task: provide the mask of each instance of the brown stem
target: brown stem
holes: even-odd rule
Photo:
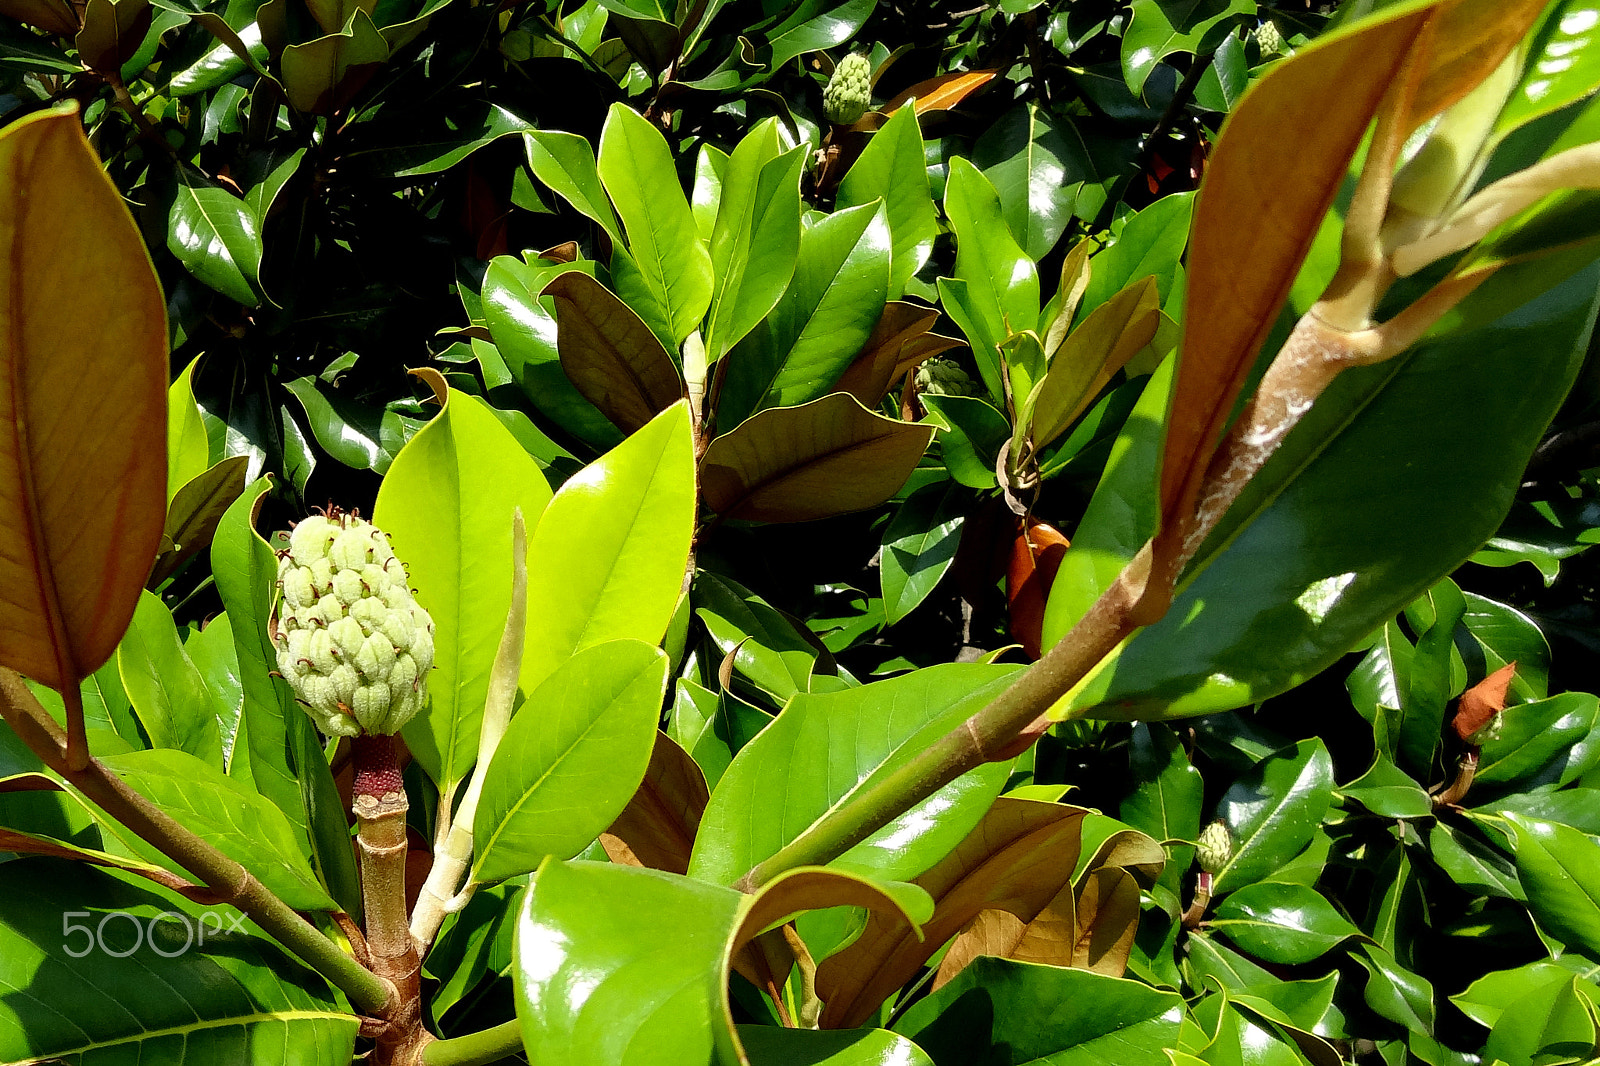
[[[80,771],[68,765],[66,735],[33,696],[17,673],[0,667],[0,716],[44,763],[105,812],[165,854],[246,915],[280,943],[346,993],[359,1009],[381,1013],[397,1003],[394,985],[368,971],[269,890],[239,864],[223,854],[148,801],[102,763],[91,757]]]
[[[352,749],[355,772],[353,809],[357,819],[366,943],[373,973],[393,983],[399,1000],[397,1009],[385,1015],[376,1031],[377,1061],[384,1064],[408,1064],[419,1062],[422,1048],[433,1038],[421,1025],[420,984],[420,961],[409,927],[405,890],[407,843],[406,816],[408,808],[392,736],[364,735],[355,738]]]
[[[1448,787],[1433,798],[1433,809],[1438,810],[1458,804],[1463,800],[1472,785],[1479,763],[1479,748],[1470,746],[1460,758],[1456,775]]]
[[[1182,916],[1181,923],[1186,930],[1194,930],[1200,926],[1211,901],[1213,877],[1211,873],[1203,871],[1198,874],[1195,894],[1189,907]]]

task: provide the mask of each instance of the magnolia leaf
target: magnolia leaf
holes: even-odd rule
[[[683,386],[671,357],[645,322],[602,284],[586,273],[570,271],[555,275],[540,295],[554,298],[558,330],[557,343],[563,370],[579,391],[625,433],[634,432],[683,396]]]
[[[773,408],[759,413],[716,440],[708,448],[701,467],[701,488],[706,505],[722,517],[771,522],[806,521],[876,506],[898,491],[919,461],[934,431],[932,426],[905,423],[875,415],[849,394],[835,393],[797,407]]]
[[[59,691],[75,686],[109,658],[126,629],[160,544],[166,513],[167,332],[163,299],[147,251],[120,195],[89,148],[74,108],[29,115],[0,133],[0,188],[11,190],[0,207],[0,248],[9,278],[0,307],[0,423],[11,428],[0,439],[0,662]]]
[[[600,840],[613,862],[641,865],[680,874],[687,872],[693,841],[710,795],[704,775],[689,754],[666,734],[658,731],[645,775],[636,793]]]

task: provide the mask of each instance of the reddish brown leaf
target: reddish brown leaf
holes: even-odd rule
[[[689,754],[666,734],[658,731],[645,776],[633,798],[600,840],[612,861],[685,874],[696,833],[709,796],[704,776]]]
[[[1465,692],[1460,698],[1457,711],[1452,722],[1454,730],[1462,741],[1466,742],[1505,708],[1509,686],[1515,675],[1517,663],[1513,661],[1488,676]]]
[[[1121,976],[1126,967],[1139,920],[1139,887],[1134,877],[1121,867],[1109,866],[1091,870],[1076,894],[1075,905],[1076,934],[1072,946],[1071,966],[1113,976]],[[1014,957],[1024,961],[1064,963],[1042,956],[1055,953],[1057,945],[1041,934],[1024,938]]]
[[[1046,603],[1062,558],[1070,542],[1055,528],[1043,522],[1031,521],[1024,533],[1019,527],[1014,537],[1006,578],[1011,634],[1031,660],[1037,660],[1041,654],[1041,637]]]

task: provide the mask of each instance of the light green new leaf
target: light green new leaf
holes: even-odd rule
[[[444,793],[463,778],[477,758],[479,729],[491,670],[503,630],[511,592],[512,513],[519,507],[528,526],[536,524],[552,493],[537,464],[480,400],[450,389],[444,409],[406,444],[389,468],[378,493],[373,521],[388,534],[396,555],[404,562],[412,589],[434,621],[434,669],[428,680],[431,705],[401,731],[411,751]]]
[[[717,785],[702,819],[690,866],[690,876],[728,885],[807,831],[842,802],[893,771],[989,701],[1012,680],[1016,668],[961,664],[941,666],[835,693],[796,696],[770,725],[742,748]],[[1006,763],[985,763],[934,794],[834,860],[830,867],[886,880],[908,880],[947,854],[978,822],[999,793],[1007,773]]]
[[[246,203],[227,190],[186,169],[179,168],[177,194],[168,219],[167,247],[193,275],[211,288],[247,307],[255,307],[262,299],[259,277],[262,253],[259,222]]]
[[[1154,337],[1160,321],[1156,278],[1148,277],[1135,282],[1092,311],[1077,328],[1072,331],[1050,361],[1048,370],[1034,397],[1031,428],[1035,447],[1041,449],[1055,440],[1080,417],[1103,387]]]
[[[192,390],[192,376],[200,357],[196,356],[169,387],[167,408],[168,428],[168,465],[167,498],[169,507],[178,490],[206,471],[209,465],[209,443],[204,423]]]
[[[712,271],[709,253],[700,240],[689,204],[682,190],[668,145],[659,129],[624,104],[613,104],[602,131],[596,169],[620,216],[628,238],[628,250],[648,286],[667,313],[674,348],[700,325],[712,297]]]
[[[57,859],[27,858],[0,864],[0,896],[6,900],[6,921],[0,924],[0,984],[9,990],[0,1009],[0,1061],[84,1060],[120,1066],[155,1061],[181,1066],[256,1061],[264,1054],[285,1062],[344,1062],[352,1056],[358,1023],[323,980],[265,938],[229,929],[230,914],[155,889],[140,879]]]
[[[898,300],[910,278],[927,262],[939,229],[928,180],[924,144],[913,104],[903,105],[871,138],[839,184],[835,205],[841,209],[865,205],[879,199],[884,201],[892,245],[889,298]]]
[[[147,591],[142,593],[133,619],[117,651],[118,671],[140,722],[156,748],[181,750],[220,768],[222,756],[216,711],[210,691],[180,642],[172,617],[159,597]]]
[[[525,133],[525,143],[530,169],[540,181],[568,201],[574,209],[599,224],[617,245],[622,244],[622,231],[598,174],[594,152],[587,138],[572,133],[538,130]]]
[[[779,155],[775,118],[746,137],[730,158],[722,182],[716,220],[710,240],[715,286],[707,336],[707,358],[713,361],[728,352],[773,309],[793,278],[801,242],[799,178],[807,149],[798,146]]]
[[[341,801],[314,725],[297,703],[286,682],[277,674],[276,653],[267,631],[276,595],[277,559],[273,549],[254,531],[254,515],[269,482],[263,478],[250,487],[223,515],[212,541],[211,565],[219,595],[230,620],[242,682],[244,731],[250,778],[259,792],[280,809],[299,833],[308,833],[312,862],[320,881],[344,911],[356,916],[360,911],[361,897],[349,835],[346,805]]]
[[[1548,6],[1530,41],[1521,79],[1509,97],[1496,122],[1495,135],[1503,136],[1541,116],[1560,109],[1592,93],[1600,82],[1600,52],[1594,46],[1596,26],[1600,26],[1600,10],[1592,0],[1562,0]]]
[[[338,908],[317,881],[300,848],[294,829],[280,811],[264,798],[210,764],[177,750],[153,749],[106,757],[106,765],[148,800],[255,875],[269,889],[296,910],[333,910]]]
[[[562,860],[576,855],[621,814],[644,777],[666,688],[668,660],[657,648],[637,640],[617,640],[587,648],[562,664],[531,693],[520,712],[513,718],[493,756],[474,826],[474,882],[490,883],[533,870],[549,855]]]
[[[660,643],[679,599],[695,516],[694,454],[687,405],[679,402],[622,443],[568,480],[551,501],[529,541],[528,623],[520,686],[527,695],[575,652],[605,641],[625,638]]]
[[[999,197],[990,181],[966,159],[959,157],[951,159],[944,207],[957,240],[956,278],[965,283],[972,323],[963,323],[989,394],[997,399],[1005,395],[1000,377],[998,348],[1010,334],[1035,327],[1040,313],[1039,281],[1035,265],[1017,243],[1006,224]]]
[[[512,968],[523,1041],[531,1061],[614,1066],[675,1066],[746,1061],[730,1014],[727,993],[730,972],[741,948],[759,933],[802,911],[838,906],[898,911],[905,920],[924,919],[932,906],[926,894],[909,886],[879,885],[830,870],[803,867],[789,872],[753,895],[659,871],[607,863],[547,861],[534,875],[518,912]],[[787,1060],[758,1057],[753,1062],[779,1066]],[[826,1059],[844,1066],[864,1060]]]

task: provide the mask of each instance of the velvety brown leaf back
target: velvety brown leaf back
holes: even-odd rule
[[[109,659],[128,624],[160,543],[166,512],[166,448],[167,334],[164,301],[140,233],[84,137],[74,108],[31,115],[0,135],[0,445],[0,663],[58,690],[76,683]]]
[[[613,862],[635,864],[679,874],[687,873],[691,850],[709,794],[703,774],[688,753],[668,736],[658,731],[645,776],[633,798],[600,840]]]
[[[1467,741],[1486,725],[1505,708],[1509,686],[1515,675],[1517,663],[1513,661],[1488,676],[1465,692],[1460,699],[1452,724],[1455,731],[1462,741]]]

